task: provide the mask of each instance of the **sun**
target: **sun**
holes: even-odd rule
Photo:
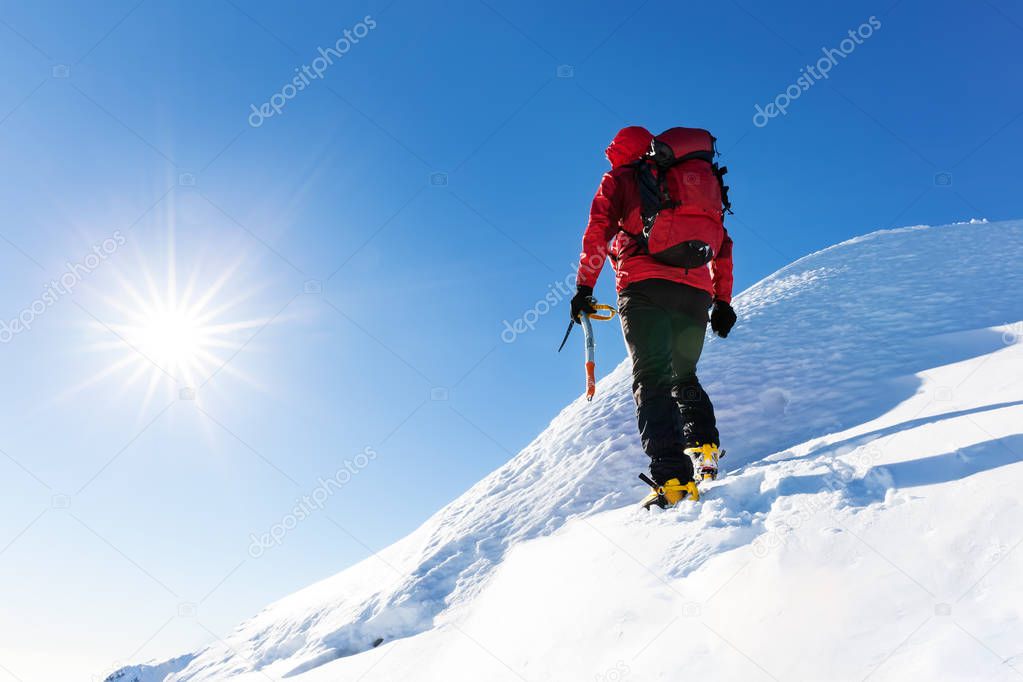
[[[89,350],[104,352],[107,360],[99,372],[74,390],[104,380],[116,380],[125,392],[144,386],[144,396],[141,403],[143,412],[160,389],[171,395],[197,396],[202,388],[216,376],[227,373],[252,384],[253,380],[231,365],[232,361],[272,319],[244,317],[239,313],[255,292],[237,287],[237,264],[219,269],[194,267],[183,282],[179,282],[172,250],[166,268],[159,276],[143,264],[133,273],[118,272],[102,297],[102,310],[90,314],[94,338]]]
[[[193,384],[206,369],[218,359],[213,351],[217,346],[217,326],[204,319],[199,312],[184,306],[170,306],[159,300],[149,309],[141,311],[136,324],[119,325],[119,331],[128,343],[146,359],[156,365],[155,369],[162,369],[187,384]]]
[[[160,310],[155,312],[144,322],[139,331],[139,345],[142,351],[151,357],[155,362],[173,369],[185,369],[197,364],[203,352],[203,340],[206,335],[200,320],[185,310]]]

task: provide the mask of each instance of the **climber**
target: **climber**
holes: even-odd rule
[[[642,447],[650,459],[650,474],[656,486],[646,505],[671,506],[687,496],[698,498],[694,474],[697,468],[702,479],[713,479],[717,475],[720,440],[712,403],[698,380],[697,370],[708,322],[718,337],[727,337],[737,319],[730,304],[733,284],[732,241],[722,223],[730,206],[722,177],[727,170],[714,163],[715,141],[707,130],[674,127],[655,137],[641,126],[622,128],[605,151],[612,168],[604,174],[592,203],[577,274],[577,291],[571,303],[571,319],[592,312],[594,286],[608,256],[616,273],[619,311],[626,344],[632,361],[633,390]]]

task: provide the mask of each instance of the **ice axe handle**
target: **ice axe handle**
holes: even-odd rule
[[[584,334],[584,344],[586,380],[586,398],[588,402],[592,401],[595,391],[595,341],[591,320],[604,321],[612,319],[617,312],[613,307],[605,304],[600,304],[591,299],[594,308],[594,312],[581,317],[580,321]]]

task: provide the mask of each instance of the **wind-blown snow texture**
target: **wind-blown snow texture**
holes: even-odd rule
[[[633,506],[645,490],[635,477],[646,465],[636,437],[627,360],[599,383],[595,402],[574,401],[523,451],[390,549],[270,606],[191,661],[168,681],[287,678],[300,680],[487,679],[566,680],[680,679],[680,668],[696,660],[701,679],[904,679],[910,675],[946,679],[1011,679],[1023,669],[1023,589],[1016,578],[1023,566],[1020,491],[1023,487],[1023,302],[1023,221],[906,228],[873,233],[807,256],[750,288],[735,300],[740,322],[729,339],[709,342],[700,373],[718,409],[728,472],[700,503],[648,515]]]

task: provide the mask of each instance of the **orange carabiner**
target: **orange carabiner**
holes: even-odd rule
[[[617,313],[617,310],[611,306],[606,304],[600,304],[598,303],[593,306],[597,312],[591,313],[587,316],[592,320],[607,321],[613,319]]]

